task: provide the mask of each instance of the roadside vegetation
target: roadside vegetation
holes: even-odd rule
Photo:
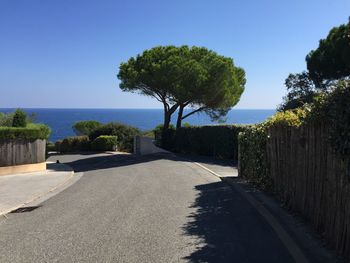
[[[116,151],[114,150],[129,152],[133,152],[133,142],[134,136],[142,134],[140,130],[134,127],[114,122],[103,124],[96,121],[82,121],[75,123],[72,128],[78,136],[69,137],[56,142],[53,150],[64,153],[70,152],[91,151]]]
[[[0,139],[26,139],[24,140],[48,139],[49,135],[50,135],[51,131],[49,127],[43,124],[39,124],[33,123],[34,119],[34,115],[28,116],[22,109],[17,109],[15,112],[7,114],[0,113]]]

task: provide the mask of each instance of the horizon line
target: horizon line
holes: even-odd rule
[[[81,107],[83,108],[74,107],[76,108],[64,107],[1,107],[0,110],[5,109],[18,109],[16,108],[25,109],[63,109],[72,110],[77,109],[86,110],[84,109],[91,110],[135,110],[163,110],[163,108],[96,108],[98,107],[91,108]],[[269,108],[233,108],[230,110],[275,110],[277,109]]]

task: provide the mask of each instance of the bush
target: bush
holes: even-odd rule
[[[71,152],[86,151],[90,150],[90,144],[89,137],[87,136],[76,136],[74,137],[70,137],[63,139],[61,143],[57,143],[56,141],[56,145],[59,146],[59,151],[63,153],[67,152]]]
[[[92,131],[89,136],[90,140],[93,141],[98,137],[102,135],[104,135],[117,136],[118,140],[117,148],[122,151],[132,152],[133,150],[133,142],[134,136],[141,135],[141,131],[137,128],[122,124],[118,123],[115,123],[111,122],[113,123],[108,123],[101,126]]]
[[[54,143],[50,141],[47,141],[46,146],[46,151],[48,152],[52,151],[56,151],[56,148]]]
[[[264,190],[272,191],[273,185],[268,169],[269,165],[267,155],[267,151],[266,147],[269,136],[269,128],[278,126],[283,127],[299,127],[304,123],[309,114],[308,106],[306,104],[305,107],[282,112],[278,112],[274,115],[266,120],[265,122],[247,127],[244,131],[240,132],[238,137],[239,149],[239,172],[240,176]]]
[[[61,152],[61,150],[62,140],[59,140],[55,142],[55,151],[60,152]]]
[[[97,151],[115,151],[118,143],[117,136],[102,135],[98,137],[91,143],[91,149]]]
[[[217,158],[237,160],[238,150],[238,143],[237,138],[239,132],[244,130],[247,126],[245,125],[212,125],[210,126],[193,126],[183,127],[176,130],[169,130],[167,134],[166,133],[167,138],[163,147],[170,150],[181,153],[196,154],[209,156],[213,156]],[[162,139],[157,136],[159,141]]]
[[[321,122],[326,124],[329,128],[329,139],[331,144],[337,152],[344,156],[350,156],[350,86],[350,80],[339,81],[333,88],[332,92],[328,93],[324,93],[317,97],[314,103],[311,108],[310,114],[308,114],[307,119],[308,122]]]
[[[84,135],[89,136],[92,131],[101,126],[102,126],[102,123],[95,121],[89,120],[91,121],[80,121],[75,123],[72,128],[75,133],[75,134],[79,136]]]
[[[51,132],[50,128],[48,126],[41,124],[29,124],[25,127],[0,127],[0,139],[24,139],[29,140],[44,139],[48,139],[49,136]]]
[[[26,127],[27,123],[27,115],[23,110],[19,109],[17,109],[14,114],[13,118],[12,127]]]
[[[249,127],[244,131],[239,133],[238,139],[239,145],[239,175],[243,178],[256,185],[260,188],[266,190],[272,190],[272,181],[269,175],[268,171],[267,156],[266,145],[268,136],[267,133],[267,126],[265,122],[261,124],[253,125]]]

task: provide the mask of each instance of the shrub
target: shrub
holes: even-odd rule
[[[169,130],[167,135],[167,139],[163,147],[169,150],[181,153],[197,154],[202,155],[213,156],[217,158],[232,159],[237,161],[238,149],[238,140],[237,142],[238,133],[246,128],[246,125],[213,125],[209,126],[191,126],[179,128],[175,131]]]
[[[98,137],[91,143],[91,149],[97,151],[115,151],[118,143],[117,136],[102,135]]]
[[[7,114],[1,113],[0,114],[0,126],[3,126],[12,127],[14,113],[12,112]]]
[[[0,139],[25,139],[29,140],[44,139],[48,139],[49,136],[51,132],[50,128],[48,126],[41,124],[29,124],[25,127],[0,127]]]
[[[89,121],[80,121],[75,123],[72,128],[76,135],[80,136],[83,135],[90,135],[91,132],[102,125],[100,122],[91,120]]]
[[[305,121],[309,114],[309,108],[307,104],[303,108],[299,108],[294,110],[290,110],[282,112],[278,112],[274,115],[266,120],[265,122],[247,127],[244,131],[240,132],[238,137],[239,149],[239,173],[242,177],[261,188],[265,190],[272,191],[273,185],[268,169],[269,165],[267,155],[267,151],[266,147],[269,136],[269,128],[278,126],[283,127],[298,127],[304,124]]]
[[[52,151],[56,151],[56,148],[54,143],[50,141],[47,141],[46,146],[46,151],[48,152]]]
[[[98,137],[102,135],[104,135],[117,136],[118,140],[117,148],[122,151],[132,152],[133,150],[133,142],[134,136],[141,135],[141,131],[137,128],[122,124],[118,123],[114,123],[112,122],[103,125],[97,128],[90,133],[89,137],[91,141],[93,141]]]
[[[12,127],[26,127],[27,123],[27,115],[23,110],[19,109],[17,109],[14,114],[12,123]]]
[[[350,80],[345,80],[343,81],[339,81],[333,88],[332,92],[328,93],[324,93],[317,97],[312,107],[307,119],[308,122],[321,122],[326,124],[329,128],[329,139],[331,144],[337,152],[344,156],[350,156],[350,84]]]
[[[59,140],[55,142],[55,149],[57,152],[61,152],[61,148],[62,140]]]
[[[173,143],[174,145],[173,139],[175,132],[175,126],[171,124],[170,123],[169,128],[166,134],[165,133],[166,138],[163,140],[162,141],[163,131],[163,124],[158,124],[153,130],[155,140],[155,144],[160,147],[162,147],[169,150],[173,150]]]
[[[238,139],[239,147],[239,175],[250,182],[265,190],[272,190],[272,181],[270,177],[268,172],[267,157],[266,145],[268,136],[267,133],[267,126],[265,122],[261,124],[253,125],[245,129],[245,131],[239,133]]]
[[[60,152],[64,153],[65,152],[71,152],[86,151],[90,150],[90,144],[89,137],[87,136],[77,136],[73,137],[70,137],[63,139],[59,146],[59,148]]]

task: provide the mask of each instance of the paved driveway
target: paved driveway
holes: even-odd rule
[[[211,174],[192,163],[166,155],[159,155],[140,157],[128,155],[68,155],[51,158],[58,159],[72,166],[76,172],[84,172],[84,176],[76,183],[62,192],[41,204],[42,206],[30,212],[9,214],[7,219],[0,219],[0,262],[270,262],[293,262],[292,257],[270,226],[250,204],[240,194]]]

